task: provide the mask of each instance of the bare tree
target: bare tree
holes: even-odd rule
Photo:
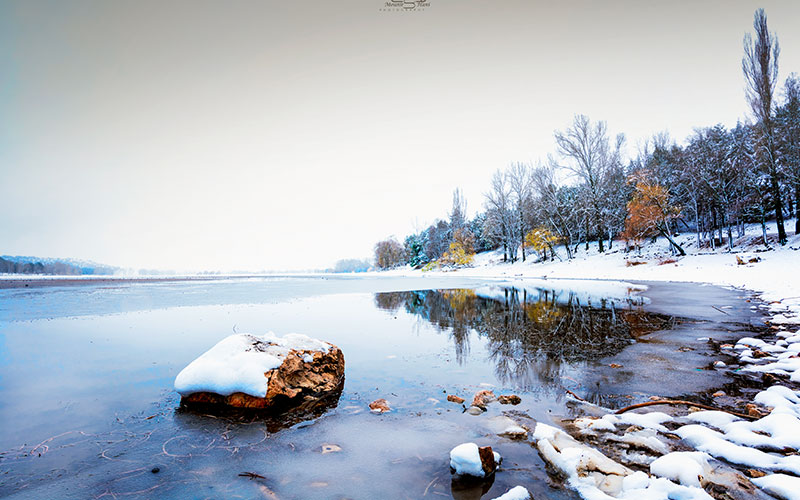
[[[386,269],[397,266],[403,263],[404,251],[404,247],[393,237],[389,238],[389,239],[378,242],[375,246],[375,263],[379,268]]]
[[[492,176],[491,190],[485,194],[487,213],[487,228],[503,246],[504,252],[504,260],[516,261],[517,247],[515,235],[515,219],[512,207],[511,193],[506,173],[499,170]]]
[[[584,184],[587,206],[590,211],[587,215],[594,220],[599,252],[604,252],[603,240],[605,233],[604,211],[607,179],[612,169],[620,163],[620,155],[621,147],[624,141],[624,136],[618,134],[615,144],[611,146],[607,133],[607,124],[603,121],[592,124],[586,115],[576,115],[572,125],[565,131],[558,131],[554,134],[559,154],[570,161],[566,163],[566,168],[579,177]]]
[[[576,231],[577,218],[576,214],[577,208],[569,189],[558,185],[556,177],[556,166],[551,157],[549,165],[541,165],[534,169],[531,174],[533,190],[536,197],[536,205],[539,219],[556,234],[564,244],[568,259],[572,259],[573,255],[570,246],[573,242]]]
[[[525,236],[530,228],[526,222],[531,218],[527,212],[530,206],[531,188],[531,174],[529,166],[524,163],[518,162],[511,165],[507,172],[508,182],[513,199],[514,208],[516,215],[517,230],[516,235],[521,243],[521,254],[522,260],[524,263],[526,259],[525,246]]]
[[[450,214],[450,226],[452,233],[464,227],[466,223],[467,204],[462,192],[459,188],[454,190],[453,195],[452,208]]]
[[[773,120],[774,110],[773,98],[778,74],[778,58],[780,51],[777,37],[768,31],[766,14],[763,9],[758,9],[754,16],[755,41],[748,32],[744,38],[744,56],[742,60],[742,66],[746,82],[746,96],[755,117],[760,140],[759,155],[771,188],[778,231],[778,238],[781,245],[787,244],[787,237],[785,231],[776,157],[776,145],[775,128]]]

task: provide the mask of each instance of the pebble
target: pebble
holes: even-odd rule
[[[474,397],[472,402],[472,406],[476,406],[482,409],[485,409],[487,405],[497,399],[493,392],[488,390],[481,390],[476,393]]]
[[[512,394],[510,395],[502,395],[498,397],[498,401],[502,404],[508,404],[517,405],[521,403],[521,398],[517,395]]]
[[[480,407],[476,406],[471,406],[465,411],[471,415],[480,415],[482,414],[486,411]]]
[[[391,409],[388,404],[388,403],[385,399],[381,398],[376,400],[369,404],[370,410],[374,413],[382,413],[390,411]]]

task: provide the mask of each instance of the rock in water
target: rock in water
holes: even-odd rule
[[[476,393],[473,399],[472,406],[474,406],[486,410],[487,405],[492,402],[497,400],[493,392],[488,390],[481,390]]]
[[[283,337],[269,333],[261,337],[249,334],[238,334],[227,337],[192,362],[177,375],[174,388],[181,394],[181,405],[226,405],[231,407],[275,410],[300,409],[309,409],[336,393],[340,393],[344,382],[344,355],[337,346],[299,334],[289,334]]]
[[[452,449],[450,453],[450,466],[454,473],[461,476],[468,476],[480,478],[486,478],[492,475],[501,461],[501,457],[498,453],[494,452],[490,446],[483,447],[479,447],[474,443],[464,443]]]
[[[381,398],[370,403],[369,406],[370,410],[374,413],[384,413],[390,411],[391,409],[388,404],[388,403],[385,399]]]
[[[521,399],[518,395],[513,394],[509,395],[502,395],[498,397],[498,401],[502,404],[508,404],[517,405],[521,403]]]
[[[497,462],[500,462],[496,458],[491,446],[487,446],[483,447],[479,447],[478,450],[484,476],[488,476],[492,475],[495,471],[497,467]]]

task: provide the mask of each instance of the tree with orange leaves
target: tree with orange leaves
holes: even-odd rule
[[[664,236],[679,255],[684,256],[686,251],[672,238],[669,229],[669,221],[680,216],[681,207],[670,203],[669,191],[664,187],[653,181],[653,177],[648,171],[641,171],[631,176],[630,180],[635,186],[633,196],[627,205],[628,215],[625,224],[625,230],[622,236],[627,240],[637,240],[658,235]]]

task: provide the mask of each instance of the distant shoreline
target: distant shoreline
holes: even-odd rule
[[[0,276],[0,289],[33,288],[65,286],[71,286],[124,283],[148,283],[201,281],[214,281],[240,279],[253,279],[299,277],[321,277],[321,274],[301,274],[269,274],[247,275],[197,276],[186,276],[154,277],[150,276],[136,277],[93,276],[83,277],[66,277],[55,276],[21,277]]]

